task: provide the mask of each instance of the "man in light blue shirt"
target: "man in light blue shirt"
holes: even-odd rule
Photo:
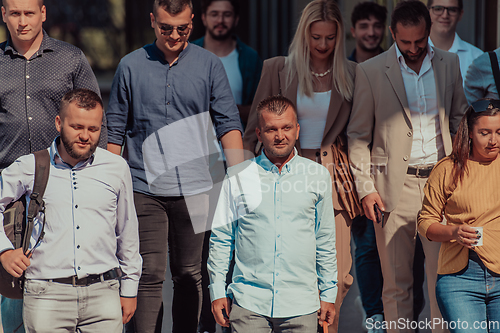
[[[331,178],[326,168],[298,155],[294,146],[299,134],[299,126],[295,109],[291,101],[281,96],[272,96],[263,100],[257,108],[259,124],[255,132],[265,148],[260,156],[228,169],[214,218],[208,266],[211,282],[210,289],[213,315],[219,324],[226,327],[230,324],[235,332],[269,332],[269,326],[275,331],[294,327],[290,332],[316,332],[318,322],[332,324],[335,312],[334,303],[337,292],[337,275],[335,241],[335,226],[332,199]],[[226,276],[233,251],[235,249],[235,264],[232,282],[226,290]],[[231,316],[226,317],[223,311]]]

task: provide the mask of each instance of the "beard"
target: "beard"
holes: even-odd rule
[[[214,31],[217,26],[212,29],[208,29],[208,31],[211,37],[215,40],[219,41],[223,41],[228,39],[232,37],[233,33],[234,33],[235,27],[233,26],[230,28],[228,28],[224,25],[222,26],[228,29],[227,30],[226,33],[222,34],[216,34]]]
[[[79,142],[78,140],[72,141],[65,135],[63,127],[60,132],[61,141],[66,151],[71,158],[81,161],[88,159],[95,152],[98,145],[99,141],[95,142],[88,141],[89,145],[86,150],[82,151],[82,149],[75,148],[77,142]]]

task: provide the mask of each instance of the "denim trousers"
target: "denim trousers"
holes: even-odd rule
[[[22,314],[23,306],[23,299],[11,299],[1,296],[1,315],[3,330],[4,333],[25,333],[23,322]]]
[[[367,318],[377,314],[383,314],[382,292],[383,284],[383,280],[379,256],[376,243],[374,225],[374,223],[363,215],[355,218],[352,223],[351,229],[352,233],[352,237],[356,246],[355,251],[355,262],[356,276],[362,302]]]
[[[135,192],[134,198],[139,224],[140,253],[143,259],[143,268],[138,290],[137,309],[133,318],[126,328],[126,332],[147,333],[161,333],[163,313],[162,298],[162,289],[167,267],[167,253],[168,253],[171,273],[174,287],[172,310],[172,320],[173,324],[172,333],[196,333],[202,303],[201,274],[202,250],[205,232],[195,233],[193,224],[195,220],[206,222],[208,211],[208,198],[201,196],[196,203],[195,207],[188,205],[188,199],[181,197],[157,197]]]
[[[119,292],[120,284],[118,280],[109,280],[92,284],[88,286],[74,286],[70,284],[64,284],[43,280],[26,280],[24,294],[24,305],[23,314],[26,331],[30,333],[65,333],[69,332],[90,333],[121,333],[123,329],[120,296]]]
[[[500,275],[492,272],[486,268],[475,252],[470,249],[469,256],[468,266],[458,273],[442,275],[438,276],[436,287],[436,294],[439,307],[443,316],[444,320],[448,322],[448,327],[451,333],[463,333],[467,332],[482,333],[500,333]]]

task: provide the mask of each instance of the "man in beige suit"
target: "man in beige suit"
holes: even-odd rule
[[[452,139],[467,105],[462,87],[459,60],[456,55],[430,47],[428,43],[431,21],[428,11],[421,1],[405,1],[398,4],[392,14],[390,29],[395,43],[389,50],[357,66],[352,114],[347,129],[350,161],[356,180],[357,188],[366,216],[376,222],[374,204],[378,205],[383,212],[382,221],[375,228],[384,281],[383,298],[386,328],[388,332],[413,332],[416,324],[423,328],[422,323],[412,323],[413,315],[413,263],[416,239],[416,222],[423,198],[422,190],[432,166],[452,151]],[[435,297],[439,244],[421,237],[426,260],[426,269],[432,318],[436,318],[435,325],[430,325],[434,332],[444,331]]]

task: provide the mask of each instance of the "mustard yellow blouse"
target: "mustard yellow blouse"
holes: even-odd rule
[[[488,163],[482,163],[469,160],[467,164],[467,170],[462,181],[457,183],[453,183],[453,163],[450,158],[445,158],[435,166],[425,186],[423,206],[418,219],[418,231],[425,236],[430,224],[442,222],[444,216],[448,225],[468,224],[474,227],[483,227],[483,246],[478,246],[474,248],[480,258],[487,268],[496,273],[500,274],[500,158]],[[438,263],[438,274],[449,274],[458,272],[467,266],[469,249],[452,240],[441,244]]]

